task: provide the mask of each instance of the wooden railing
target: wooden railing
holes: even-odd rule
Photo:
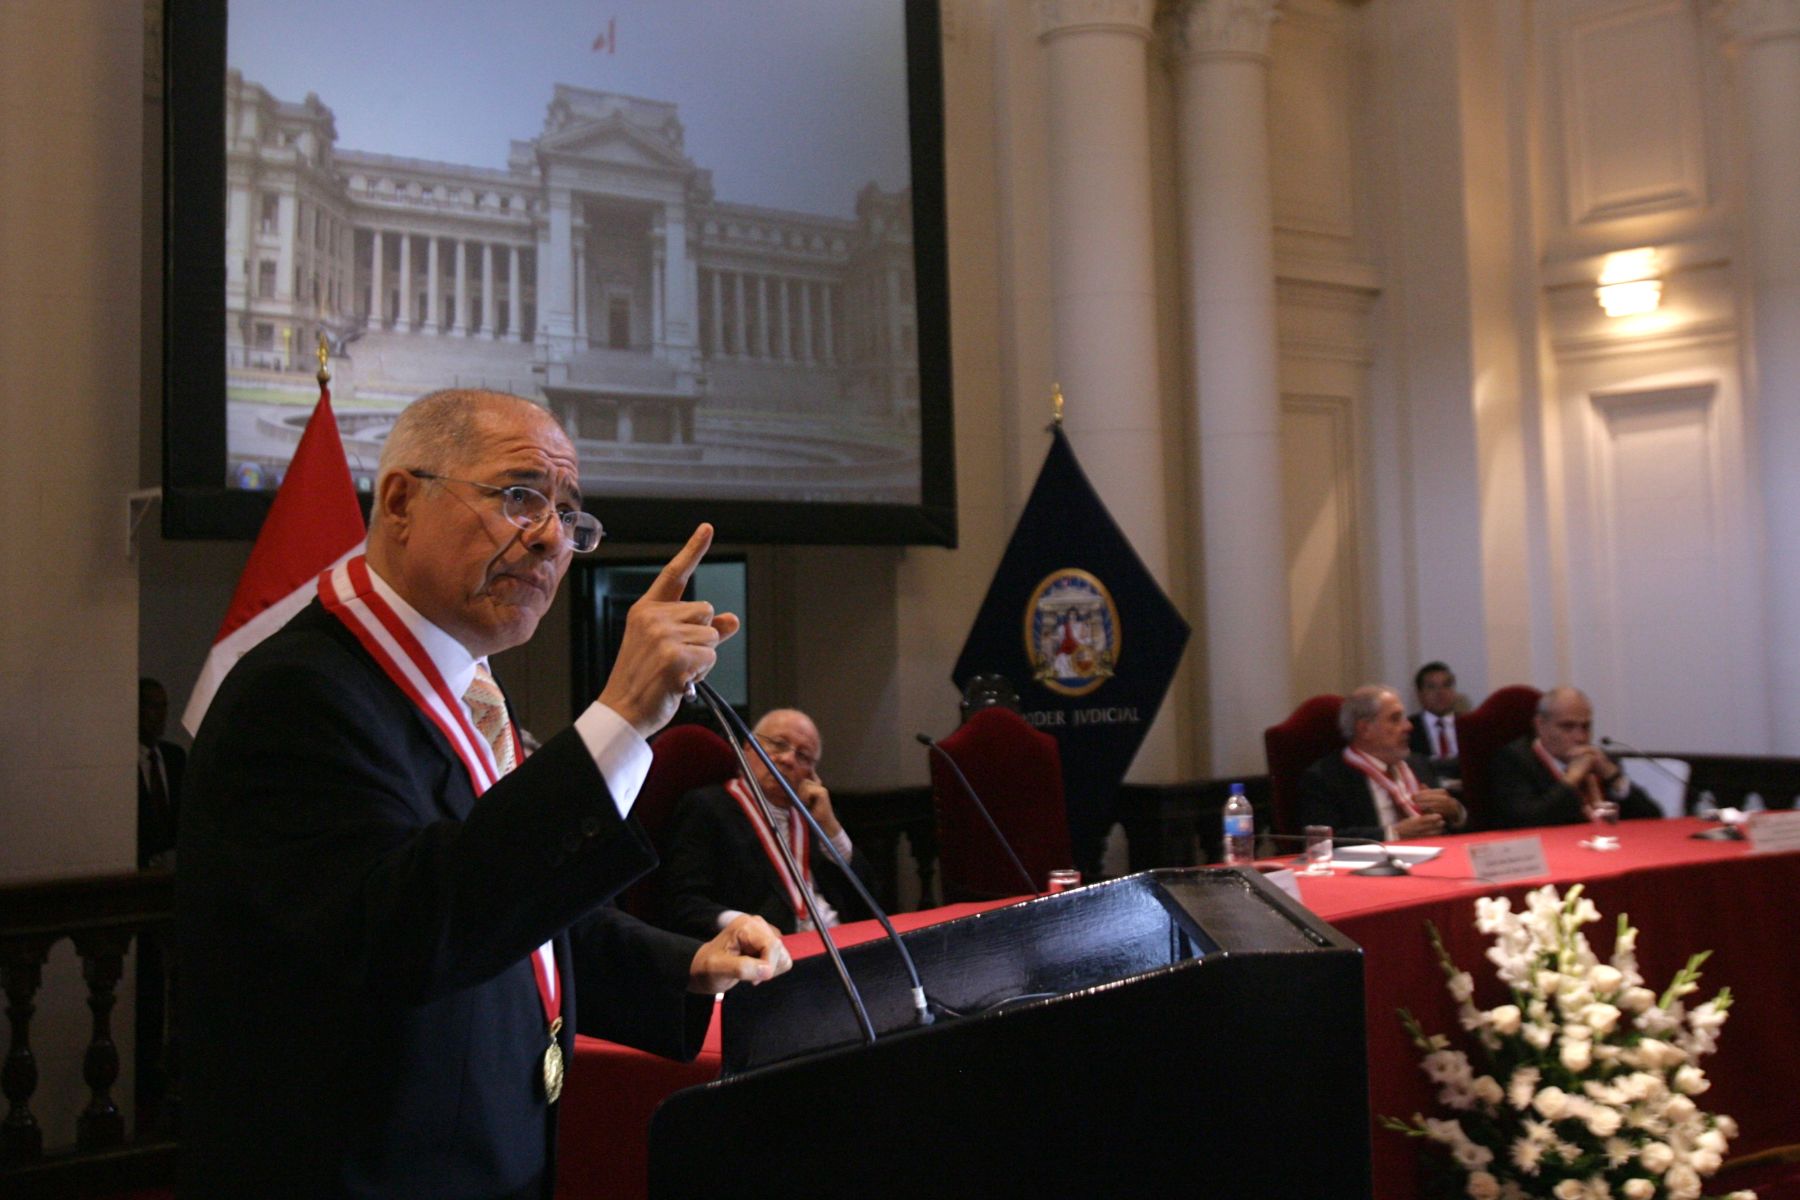
[[[113,1037],[114,1008],[126,954],[135,939],[142,939],[143,958],[171,963],[172,875],[165,871],[146,871],[0,885],[0,985],[5,991],[10,1037],[0,1081],[8,1109],[0,1125],[0,1194],[12,1199],[85,1197],[170,1184],[174,1176],[176,1095],[174,1084],[139,1089],[136,1127],[130,1137],[112,1090],[120,1075],[119,1053]],[[45,1133],[31,1107],[41,1079],[31,1040],[45,965],[54,946],[68,938],[81,961],[92,1031],[80,1067],[89,1098],[77,1119],[73,1148],[45,1151]],[[172,1056],[163,1038],[164,1019],[136,1031],[143,1045],[136,1061],[172,1068]],[[165,1014],[171,993],[166,971],[140,972],[140,985],[156,989],[138,1011]]]

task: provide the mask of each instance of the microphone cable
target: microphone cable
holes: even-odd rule
[[[965,793],[973,803],[1030,892],[1036,897],[1045,894],[1036,884],[1009,842],[997,825],[986,805],[982,802],[953,756],[928,735],[922,732],[915,734],[916,739],[930,750],[936,752],[950,767]]]
[[[810,888],[806,886],[789,848],[768,819],[767,802],[751,770],[741,741],[732,723],[738,716],[703,679],[693,684],[698,695],[711,709],[731,745],[745,779],[758,798],[760,811],[791,879],[795,882],[811,919],[849,1000],[866,1044],[874,1044],[877,1037],[863,1001],[826,927]],[[758,745],[758,751],[767,762],[767,756]],[[723,715],[731,711],[730,720]]]

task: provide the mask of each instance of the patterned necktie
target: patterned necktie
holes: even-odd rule
[[[1443,759],[1452,758],[1448,735],[1449,718],[1438,716],[1437,720],[1438,742],[1438,756]]]
[[[486,663],[478,663],[472,681],[463,696],[477,729],[491,746],[498,771],[504,776],[517,766],[514,748],[515,742],[504,698]]]

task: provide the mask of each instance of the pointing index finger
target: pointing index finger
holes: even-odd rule
[[[710,547],[713,537],[713,527],[708,523],[702,523],[696,529],[688,541],[666,565],[643,595],[644,599],[662,602],[672,602],[680,599],[693,572]]]

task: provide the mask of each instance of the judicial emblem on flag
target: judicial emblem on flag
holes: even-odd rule
[[[1090,572],[1072,567],[1059,569],[1044,578],[1033,591],[1025,612],[1026,651],[1033,668],[1033,680],[1062,695],[1082,696],[1094,691],[1114,675],[1120,644],[1119,613],[1105,584]]]
[[[1190,634],[1188,626],[1139,557],[1081,469],[1060,425],[951,676],[960,690],[976,675],[1001,675],[1014,686],[1025,720],[1059,740],[1071,833],[1078,857],[1091,859],[1111,822],[1115,790],[1156,716]]]

